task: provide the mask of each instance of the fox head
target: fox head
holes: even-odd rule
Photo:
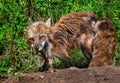
[[[29,26],[28,25],[27,32],[27,43],[29,44],[31,49],[33,50],[40,51],[44,48],[45,48],[46,44],[47,46],[47,42],[49,39],[48,35],[49,33],[50,28],[49,30],[49,28],[51,24],[50,23],[50,18],[45,22],[36,22]]]

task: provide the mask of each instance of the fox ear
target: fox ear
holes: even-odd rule
[[[45,21],[45,25],[48,27],[52,26],[51,25],[51,17],[50,17]]]

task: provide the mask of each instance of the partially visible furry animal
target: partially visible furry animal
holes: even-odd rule
[[[72,65],[70,57],[69,58],[68,52],[76,47],[80,47],[84,55],[85,55],[89,62],[91,61],[92,57],[92,45],[91,47],[93,40],[94,36],[92,28],[92,22],[95,21],[96,21],[96,15],[90,12],[84,11],[80,12],[76,12],[68,14],[62,17],[55,25],[51,27],[50,23],[50,19],[49,19],[45,22],[37,22],[30,25],[27,31],[28,35],[27,36],[27,41],[30,45],[32,49],[37,51],[41,53],[44,60],[44,63],[41,70],[44,71],[45,71],[49,70],[52,66],[52,61],[53,57],[57,57],[61,59],[63,63],[66,68],[71,66]]]
[[[50,18],[45,22],[36,22],[29,26],[29,27],[27,30],[27,41],[30,45],[31,49],[35,50],[38,52],[40,52],[44,61],[42,66],[41,71],[46,71],[52,68],[53,58],[56,57],[60,58],[66,68],[72,66],[72,63],[70,58],[68,54],[70,50],[74,49],[76,47],[80,47],[81,50],[88,60],[90,64],[89,63],[89,67],[98,67],[111,64],[115,53],[116,47],[116,37],[114,28],[111,23],[108,19],[97,19],[96,15],[90,12],[84,11],[80,12],[76,12],[68,14],[62,17],[55,25],[51,26],[50,19]]]
[[[111,65],[113,60],[116,49],[116,44],[117,40],[116,37],[115,30],[112,24],[108,19],[104,18],[103,18],[99,20],[95,23],[95,27],[93,27],[95,34],[95,36],[93,42],[93,50],[92,54],[93,56],[91,61],[89,67],[98,67],[107,65]]]

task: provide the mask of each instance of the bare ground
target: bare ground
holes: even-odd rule
[[[120,67],[113,67],[109,66],[107,67],[91,68],[80,69],[73,67],[66,69],[61,70],[57,70],[53,72],[40,72],[29,74],[25,74],[25,73],[18,77],[12,76],[11,76],[6,80],[2,82],[5,83],[120,83]]]

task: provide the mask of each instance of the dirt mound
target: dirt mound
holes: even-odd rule
[[[79,69],[72,67],[68,69],[61,70],[57,70],[54,72],[41,72],[30,74],[22,74],[21,76],[17,77],[10,77],[2,83],[120,83],[120,67],[109,67],[111,66],[107,67],[93,68]]]

